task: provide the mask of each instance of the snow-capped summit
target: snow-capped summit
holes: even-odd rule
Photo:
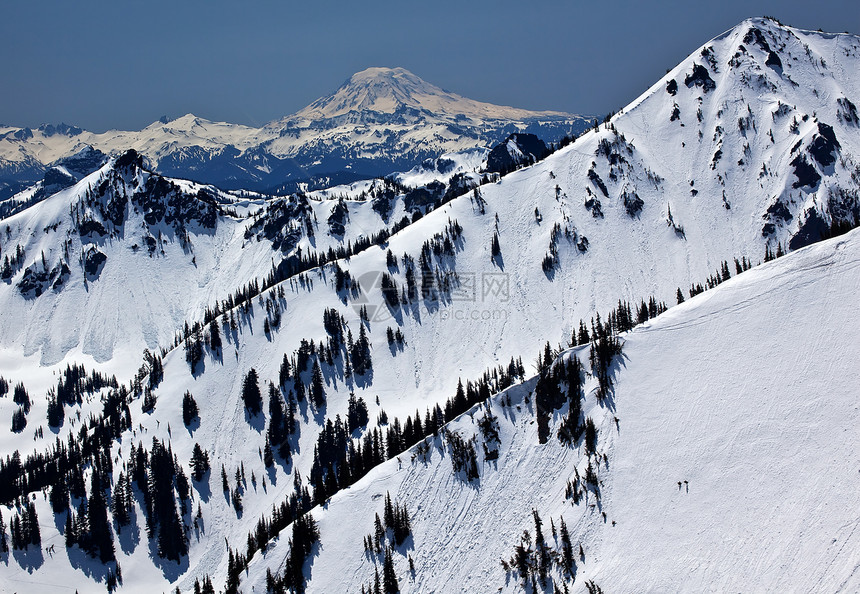
[[[445,90],[422,79],[404,68],[372,67],[354,74],[335,93],[320,98],[295,114],[268,124],[264,129],[278,136],[265,144],[266,150],[281,158],[292,158],[312,171],[327,172],[345,169],[365,174],[380,175],[409,169],[428,159],[475,148],[490,148],[515,131],[527,131],[537,134],[547,141],[557,141],[566,135],[583,131],[589,125],[589,118],[553,111],[531,111],[476,101]]]
[[[89,591],[124,574],[123,592],[194,591],[197,579],[229,592],[288,588],[319,592],[366,590],[381,573],[393,592],[468,591],[569,591],[857,590],[857,449],[856,302],[860,230],[759,267],[755,265],[860,224],[859,37],[808,32],[755,18],[703,44],[621,112],[533,164],[500,177],[483,172],[487,151],[443,155],[401,175],[273,200],[248,192],[233,195],[149,171],[141,154],[128,151],[85,179],[3,220],[0,236],[0,391],[0,413],[13,424],[0,438],[0,515],[11,524],[13,551],[0,566],[0,582],[63,583]],[[279,159],[377,159],[395,154],[390,147],[455,144],[490,128],[457,128],[440,116],[409,123],[396,112],[347,112],[329,118],[331,128],[284,128],[254,156],[262,168]],[[373,82],[397,73],[373,70],[350,86],[357,105],[394,106],[403,88],[420,98],[428,95],[408,82]],[[179,136],[207,128],[209,123],[190,116],[154,127]],[[70,362],[116,375],[123,388],[81,378]],[[519,135],[503,147],[509,157],[538,156]],[[350,124],[351,113],[378,113],[378,123]],[[411,535],[397,538],[404,513]],[[194,162],[194,146],[175,153]]]
[[[436,117],[449,116],[463,116],[477,120],[528,120],[542,117],[548,119],[570,119],[570,114],[551,111],[538,112],[475,101],[445,90],[422,79],[404,68],[372,67],[353,74],[334,94],[318,99],[288,119],[317,121],[342,116],[350,112],[371,112],[389,114],[401,113],[410,108]]]
[[[260,128],[208,120],[190,113],[174,119],[162,117],[139,131],[112,130],[98,134],[67,125],[44,125],[37,128],[0,128],[0,198],[11,196],[25,184],[40,180],[46,166],[89,145],[111,155],[133,148],[145,156],[160,173],[232,189],[269,190],[285,183],[324,174],[336,174],[369,177],[407,170],[430,158],[446,153],[493,146],[513,131],[527,129],[550,142],[587,128],[588,118],[557,112],[536,112],[475,101],[444,90],[401,68],[370,68],[355,74],[334,93],[319,99],[293,115],[278,119]]]

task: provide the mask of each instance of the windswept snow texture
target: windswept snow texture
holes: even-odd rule
[[[397,549],[396,566],[402,592],[523,592],[515,573],[505,574],[499,560],[510,558],[523,530],[533,531],[532,509],[539,510],[550,547],[560,548],[549,534],[550,517],[558,529],[562,516],[570,530],[574,550],[585,549],[572,592],[585,592],[584,582],[591,579],[606,592],[745,591],[853,592],[860,588],[860,505],[859,377],[853,372],[860,350],[856,336],[860,315],[854,305],[860,288],[860,232],[854,232],[749,271],[677,307],[623,336],[624,355],[613,370],[617,385],[607,406],[595,402],[590,379],[583,413],[598,424],[598,454],[609,459],[599,467],[601,499],[598,506],[593,496],[577,505],[565,498],[565,483],[586,468],[584,449],[565,447],[554,438],[539,446],[532,404],[527,403],[532,380],[492,399],[491,411],[501,419],[500,459],[480,465],[480,477],[470,483],[452,471],[449,449],[434,439],[426,459],[413,449],[388,462],[314,513],[321,526],[321,544],[306,569],[310,592],[350,591],[373,580],[374,565],[363,552],[362,538],[373,531],[373,514],[381,514],[385,493],[407,505],[415,537]],[[287,550],[283,539],[253,563],[244,588],[264,588],[265,568],[277,569]],[[467,438],[479,433],[475,422],[485,414],[480,406],[449,427]],[[587,347],[563,354],[587,360]],[[411,577],[406,556],[412,556],[417,571]],[[509,394],[513,408],[499,405]]]

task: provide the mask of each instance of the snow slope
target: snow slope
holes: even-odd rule
[[[164,178],[143,168],[141,162],[124,168],[114,160],[71,187],[3,221],[0,257],[13,256],[20,245],[26,257],[0,285],[0,336],[6,377],[17,367],[51,366],[76,360],[102,364],[113,361],[113,372],[127,378],[138,366],[142,350],[171,346],[175,332],[187,322],[201,321],[205,308],[213,306],[252,280],[265,278],[275,264],[301,250],[325,251],[388,226],[366,203],[353,203],[340,236],[332,234],[327,221],[337,201],[306,201],[299,205],[296,197],[275,199],[252,194],[232,194],[190,182]],[[53,276],[40,295],[21,289],[28,269],[41,274],[65,263],[70,268],[67,279],[55,287]],[[201,191],[214,206],[210,225],[193,218],[169,223],[171,203],[194,213]],[[284,204],[290,214],[284,228],[268,235],[254,231],[261,212]],[[107,258],[97,275],[85,273],[85,256],[96,251]],[[295,245],[273,247],[273,239],[298,228]],[[311,238],[303,229],[305,216],[320,230]],[[402,207],[394,206],[392,216],[402,216]],[[109,216],[115,209],[119,217],[115,222]]]
[[[480,465],[480,478],[470,482],[452,471],[449,449],[436,438],[427,457],[417,456],[415,448],[380,467],[351,488],[336,495],[327,507],[312,511],[321,528],[321,544],[307,566],[308,592],[354,591],[373,580],[374,562],[363,551],[363,538],[373,531],[373,514],[381,514],[384,494],[407,505],[414,535],[396,554],[396,566],[402,592],[481,591],[523,591],[514,572],[506,575],[499,560],[510,558],[523,530],[534,531],[531,509],[538,510],[544,522],[543,531],[553,550],[560,547],[549,535],[549,522],[565,518],[575,549],[582,544],[585,554],[571,592],[585,592],[584,582],[591,579],[605,591],[777,591],[848,592],[860,589],[860,520],[857,516],[860,444],[855,433],[860,421],[860,379],[851,371],[860,352],[855,334],[860,320],[854,303],[860,286],[860,234],[856,231],[753,269],[677,307],[623,336],[624,354],[614,373],[616,384],[610,406],[598,404],[587,382],[585,412],[598,426],[598,453],[608,459],[599,468],[601,498],[574,505],[564,494],[575,467],[582,476],[587,462],[583,447],[564,447],[554,438],[539,446],[531,403],[527,403],[533,380],[493,398],[491,408],[501,421],[500,459]],[[265,568],[278,569],[287,549],[283,538],[253,562],[244,588],[264,589]],[[485,414],[480,406],[449,426],[467,437],[478,433],[475,421]],[[412,556],[416,570],[411,577],[405,556]],[[579,349],[561,356],[588,357]],[[514,407],[500,406],[509,395]]]
[[[155,391],[158,401],[152,414],[143,413],[141,400],[131,402],[133,427],[114,448],[115,455],[125,458],[132,443],[168,440],[184,465],[195,442],[210,451],[215,470],[223,463],[231,474],[240,463],[258,478],[258,488],[246,487],[245,512],[239,517],[218,490],[216,470],[199,496],[206,533],[192,539],[189,559],[176,568],[154,563],[145,536],[119,553],[128,590],[152,591],[177,585],[188,591],[195,577],[208,573],[223,584],[227,563],[224,537],[236,547],[270,507],[292,491],[292,472],[308,475],[321,422],[345,414],[350,391],[368,402],[372,428],[381,409],[401,419],[453,397],[458,378],[474,379],[487,368],[521,355],[528,366],[544,343],[565,344],[579,321],[614,307],[619,299],[637,301],[650,295],[667,302],[736,257],[748,256],[754,263],[779,243],[786,249],[814,213],[827,223],[856,217],[857,127],[835,109],[834,98],[857,97],[857,37],[804,32],[757,19],[745,22],[699,49],[606,126],[588,133],[541,162],[461,196],[412,223],[385,242],[339,262],[362,285],[358,297],[347,299],[335,290],[332,265],[282,283],[283,296],[263,295],[278,302],[285,313],[280,328],[265,334],[266,307],[256,297],[234,332],[226,333],[223,357],[206,353],[201,371],[192,375],[181,347],[164,356],[165,380]],[[549,517],[566,483],[554,471],[585,463],[576,452],[548,444],[538,452],[531,418],[517,414],[501,428],[506,449],[497,467],[519,468],[519,474],[495,473],[482,476],[480,489],[461,483],[434,457],[426,473],[396,473],[394,462],[373,471],[363,483],[334,497],[332,509],[355,492],[358,506],[369,481],[397,475],[391,484],[414,513],[416,552],[421,545],[454,559],[421,570],[420,591],[438,589],[434,576],[451,576],[480,590],[505,586],[499,558],[510,555],[531,511],[516,502],[519,494]],[[336,308],[356,336],[361,305],[368,306],[373,375],[346,381],[338,364],[324,367],[327,403],[323,410],[305,409],[291,464],[266,471],[259,454],[265,442],[263,419],[247,418],[240,397],[242,379],[253,366],[264,383],[276,379],[283,354],[293,355],[302,339],[324,341],[323,311]],[[268,271],[275,253],[253,223],[272,219],[272,203],[225,200],[251,218],[218,224],[227,237],[219,246],[194,237],[195,253],[205,247],[213,272],[218,257],[237,263],[199,293],[189,286],[199,277],[187,261],[158,273],[190,284],[170,299],[181,310],[198,312],[220,286],[229,293],[248,280],[253,265]],[[463,228],[450,256],[432,257],[435,268],[456,272],[460,284],[439,299],[418,299],[389,309],[381,297],[379,277],[386,270],[403,289],[407,254],[418,261],[423,243],[456,221]],[[372,529],[372,514],[342,546],[329,536],[344,517],[319,513],[324,545],[309,571],[312,587],[338,591],[328,580],[367,578],[370,565],[361,559],[361,537]],[[2,372],[11,382],[24,381],[36,392],[31,424],[20,437],[9,434],[2,447],[5,454],[25,436],[40,452],[54,440],[32,434],[44,416],[43,390],[55,380],[31,364]],[[28,235],[24,221],[33,216],[30,232],[57,219],[41,212],[67,213],[70,204],[59,195],[18,215],[18,237],[27,242],[27,267],[35,262],[45,239]],[[60,554],[41,562],[36,571],[46,582],[91,584],[101,576]],[[589,510],[567,521],[587,550],[582,571],[601,582],[600,564],[589,564],[605,541]],[[368,202],[349,202],[351,240],[388,225]],[[322,250],[341,242],[321,232],[339,197],[311,202],[319,230],[313,237]],[[180,427],[180,402],[186,389],[194,394],[201,408],[201,426],[192,432]],[[10,326],[32,310],[52,311],[52,300],[12,305],[2,320]],[[796,86],[764,63],[771,58],[760,47],[759,36],[778,52]],[[622,437],[630,414],[622,410],[625,370],[619,371],[616,401]],[[458,529],[491,509],[492,516],[521,522],[506,528],[487,516],[468,534]],[[6,358],[20,357],[21,335],[3,333]],[[403,350],[388,347],[386,328],[399,328],[406,336]],[[600,446],[613,444],[611,416],[602,418]],[[634,366],[635,340],[648,331],[641,329],[627,337],[627,365]],[[457,510],[457,530],[440,530],[438,518]],[[480,527],[502,536],[488,544],[473,543]],[[471,577],[470,563],[479,556],[488,563],[480,578]],[[447,499],[428,498],[417,512],[419,485]],[[327,553],[353,564],[335,575]],[[249,579],[258,585],[266,572],[255,559]],[[115,310],[118,299],[107,295],[94,306]],[[682,313],[713,298],[707,294],[676,310]],[[740,45],[750,48],[736,66],[728,66]],[[793,310],[798,328],[813,322],[799,314],[810,308]],[[43,331],[50,340],[67,340],[64,330]],[[27,563],[18,559],[7,566],[10,573],[26,570]],[[696,64],[706,69],[715,86],[704,93],[704,76]],[[131,369],[106,362],[126,382]],[[170,338],[179,321],[167,320],[161,331]],[[493,234],[499,235],[500,256],[490,257]],[[693,472],[666,481],[689,480],[692,492],[697,478]],[[182,246],[171,244],[170,263],[179,260]],[[830,143],[821,123],[831,127],[840,146]],[[283,547],[270,554],[273,568],[283,559]],[[615,501],[614,482],[603,486],[608,501]],[[132,259],[122,261],[129,275],[141,264]],[[43,539],[61,539],[59,532],[44,528]],[[820,177],[814,184],[794,184],[811,177],[810,168]],[[397,257],[398,266],[388,269],[386,251]],[[83,417],[99,406],[97,401],[80,408]],[[763,269],[773,271],[793,259],[785,258]],[[782,102],[794,112],[775,118]],[[609,479],[624,460],[610,461]],[[725,155],[710,169],[717,146]],[[800,168],[790,165],[800,154],[807,162]],[[10,415],[14,407],[6,401],[0,414]],[[675,95],[666,91],[669,81],[676,80]],[[670,119],[677,102],[681,120]],[[300,236],[301,246],[312,245],[310,237]],[[40,518],[52,515],[41,502]],[[695,115],[701,100],[702,121]],[[463,496],[451,504],[453,491]]]

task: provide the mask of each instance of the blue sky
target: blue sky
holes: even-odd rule
[[[292,113],[318,97],[334,91],[352,73],[370,66],[400,66],[441,87],[475,99],[533,109],[550,109],[593,114],[621,108],[701,44],[749,16],[772,15],[790,26],[860,33],[860,4],[857,0],[668,2],[608,0],[598,3],[500,0],[415,2],[393,1],[333,2],[182,0],[172,2],[5,0],[0,7],[0,123],[29,126],[60,121],[99,131],[111,128],[137,129],[164,115],[175,117],[190,112],[206,118],[255,125]]]

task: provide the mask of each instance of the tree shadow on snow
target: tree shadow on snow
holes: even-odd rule
[[[140,541],[140,530],[137,518],[137,513],[135,512],[130,514],[130,523],[122,527],[114,526],[116,535],[116,541],[119,543],[120,549],[124,554],[129,555],[133,553]]]
[[[361,388],[366,388],[370,386],[373,382],[373,377],[374,373],[373,368],[369,368],[365,373],[360,375],[354,374],[353,379],[355,385]]]
[[[608,369],[608,374],[611,382],[603,398],[598,400],[599,406],[604,406],[612,413],[616,413],[615,388],[615,380],[623,368],[626,368],[626,361],[629,358],[622,352],[620,356],[613,357]]]
[[[210,481],[212,473],[211,468],[209,469],[199,481],[192,479],[192,483],[198,493],[199,498],[203,502],[208,502],[211,496],[211,492]]]
[[[28,573],[32,573],[43,565],[44,561],[43,552],[41,546],[30,545],[25,549],[12,549],[12,555],[19,566],[26,570]]]
[[[186,427],[187,432],[188,430],[189,436],[193,436],[194,431],[195,431],[200,427],[201,423],[199,416],[196,416]]]
[[[265,417],[262,411],[252,416],[246,408],[244,412],[246,421],[250,427],[259,433],[263,432],[265,428]]]
[[[497,255],[492,257],[492,263],[496,266],[502,271],[504,271],[505,267],[504,266],[504,261],[503,257],[501,253]]]
[[[162,573],[163,577],[172,582],[174,582],[189,569],[189,565],[188,555],[182,556],[178,562],[160,557],[158,553],[157,543],[157,539],[154,538],[149,541],[150,557],[153,563]]]
[[[67,549],[67,555],[71,566],[83,572],[89,578],[101,583],[106,580],[110,568],[107,564],[103,564],[98,558],[92,557],[77,546]]]

